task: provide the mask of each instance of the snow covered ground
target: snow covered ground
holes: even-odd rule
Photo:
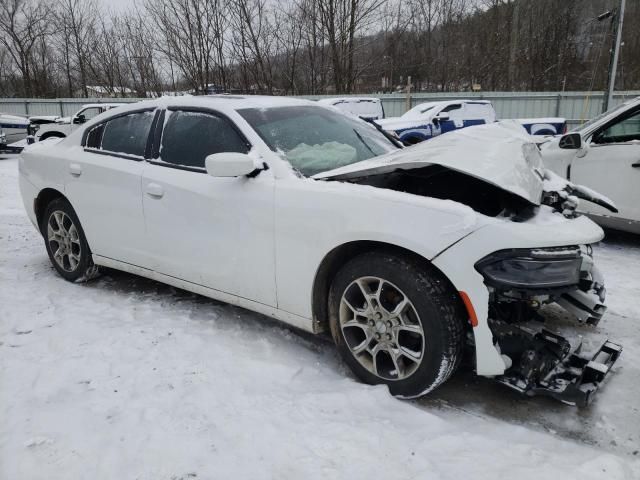
[[[624,237],[608,241],[596,248],[596,258],[608,281],[610,310],[596,333],[608,334],[626,347],[613,375],[590,407],[580,410],[545,399],[526,400],[491,382],[462,371],[432,396],[415,402],[396,401],[384,388],[361,385],[352,378],[328,342],[293,331],[262,316],[123,273],[112,272],[89,284],[77,285],[64,282],[51,268],[41,240],[24,213],[17,186],[17,159],[0,159],[0,479],[124,479],[301,478],[480,479],[515,478],[640,479],[640,298],[640,240]]]

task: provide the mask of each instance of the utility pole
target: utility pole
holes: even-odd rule
[[[614,36],[612,48],[613,53],[610,57],[609,70],[608,68],[607,91],[603,103],[603,112],[607,111],[612,102],[613,95],[615,84],[617,66],[619,55],[625,6],[625,0],[620,0],[620,5],[613,19],[614,25]]]
[[[405,112],[411,109],[411,76],[408,76],[407,79],[406,91],[405,108]]]

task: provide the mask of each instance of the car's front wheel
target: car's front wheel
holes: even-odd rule
[[[46,208],[42,219],[43,223],[41,228],[45,241],[47,252],[54,267],[60,275],[68,281],[77,282],[84,281],[94,277],[98,274],[98,268],[93,263],[90,250],[83,230],[74,209],[66,199],[59,198],[52,201]]]
[[[353,258],[340,269],[333,280],[329,297],[329,313],[332,336],[342,357],[359,379],[370,384],[386,384],[393,395],[408,398],[424,395],[448,379],[457,366],[462,354],[465,319],[459,297],[439,271],[397,253],[369,252]]]

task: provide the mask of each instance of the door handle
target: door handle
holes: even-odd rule
[[[637,162],[632,164],[631,166],[635,168],[640,168],[640,161]]]
[[[82,173],[82,166],[76,163],[70,163],[69,166],[69,172],[72,176],[79,177]]]
[[[154,198],[162,198],[164,194],[164,190],[163,190],[162,186],[156,183],[149,183],[146,187],[146,193],[150,196]]]

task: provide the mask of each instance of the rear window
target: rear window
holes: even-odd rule
[[[101,149],[111,152],[132,155],[140,157],[144,157],[149,133],[154,116],[154,111],[144,111],[121,116],[115,118],[105,123],[102,134]],[[87,143],[93,139],[88,138]],[[93,129],[92,133],[98,129]]]

